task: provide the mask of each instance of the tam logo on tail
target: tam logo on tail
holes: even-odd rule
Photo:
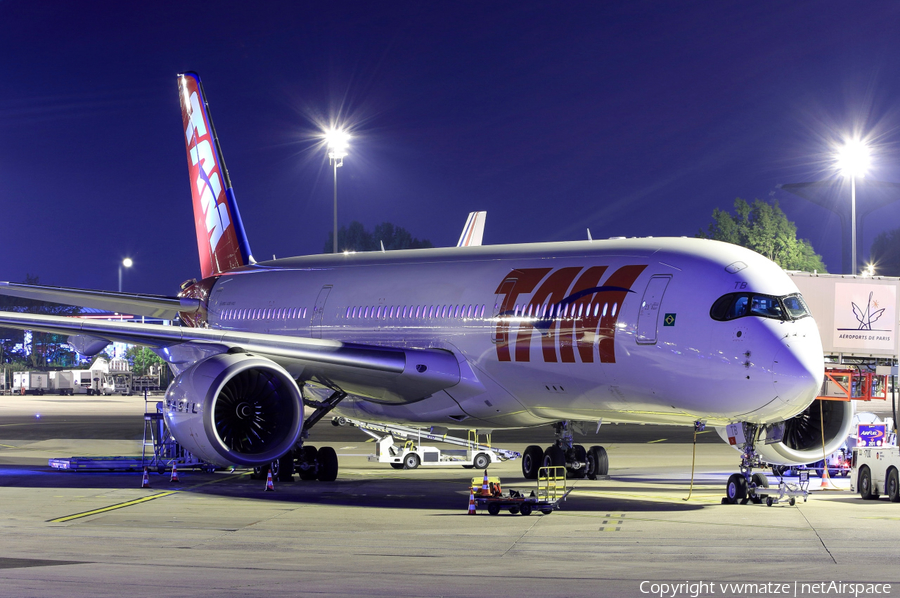
[[[187,73],[179,76],[180,96],[193,203],[195,225],[202,276],[206,278],[253,262],[226,170],[223,163],[221,152],[209,114],[199,77],[196,73]]]

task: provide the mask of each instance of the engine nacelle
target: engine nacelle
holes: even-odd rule
[[[850,401],[815,400],[802,412],[796,416],[785,421],[784,435],[782,441],[765,445],[766,430],[761,427],[754,448],[761,458],[768,463],[782,465],[799,465],[812,463],[823,459],[823,453],[829,455],[837,450],[845,442],[853,427],[854,408]],[[727,433],[724,428],[716,428],[721,437],[728,443]],[[824,452],[823,449],[823,425],[824,427]],[[742,450],[742,445],[734,448]]]
[[[166,392],[165,417],[172,435],[184,448],[205,461],[221,466],[253,466],[264,465],[283,455],[294,446],[301,432],[304,419],[303,401],[297,384],[287,371],[271,360],[261,357],[237,353],[217,355],[201,360],[177,376]]]

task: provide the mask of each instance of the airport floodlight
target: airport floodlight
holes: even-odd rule
[[[845,142],[843,146],[838,149],[836,155],[836,166],[843,177],[863,177],[868,169],[870,164],[870,152],[868,147],[864,141],[859,139],[852,139]]]
[[[124,258],[119,265],[118,270],[118,291],[122,293],[123,283],[123,268],[130,268],[133,264],[133,260],[130,258]]]
[[[325,141],[329,151],[328,155],[331,162],[337,167],[342,165],[343,158],[347,155],[347,151],[349,144],[350,137],[349,133],[341,129],[331,128],[325,134]]]
[[[333,253],[337,255],[338,249],[338,223],[337,200],[337,169],[343,165],[343,160],[347,155],[347,151],[349,146],[350,134],[342,129],[332,128],[325,132],[324,137],[328,152],[328,156],[334,172],[334,206],[333,229]]]
[[[846,140],[843,146],[837,149],[835,157],[835,166],[842,176],[850,179],[851,185],[851,259],[852,275],[857,275],[857,247],[856,198],[856,178],[864,176],[870,164],[870,154],[869,149],[865,141],[858,138]]]

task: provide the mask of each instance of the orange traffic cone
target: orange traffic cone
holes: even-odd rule
[[[274,488],[272,476],[272,472],[271,468],[269,468],[267,476],[265,491],[274,491]]]
[[[830,483],[830,479],[828,471],[827,462],[823,467],[822,474],[821,478],[822,480],[820,488],[825,488],[829,487]]]
[[[484,474],[483,482],[482,486],[481,491],[482,496],[490,496],[490,486],[489,482],[487,469],[485,469]]]
[[[171,473],[170,482],[179,482],[179,479],[177,469],[177,464],[173,461]]]
[[[150,488],[149,476],[148,469],[146,466],[143,471],[142,484],[141,488]]]
[[[468,506],[468,510],[467,515],[476,515],[476,507],[474,495],[474,490],[470,488],[470,497]]]

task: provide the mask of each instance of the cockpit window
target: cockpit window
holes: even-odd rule
[[[812,315],[801,295],[795,294],[783,298],[782,302],[785,308],[792,319],[798,319]]]
[[[800,295],[796,294],[780,297],[751,293],[730,293],[719,298],[713,305],[710,311],[710,315],[714,320],[725,321],[747,316],[755,316],[783,320],[796,320],[810,315],[808,308]]]
[[[769,296],[757,295],[752,296],[751,311],[751,315],[754,315],[779,319],[783,319],[783,311],[777,298]]]

